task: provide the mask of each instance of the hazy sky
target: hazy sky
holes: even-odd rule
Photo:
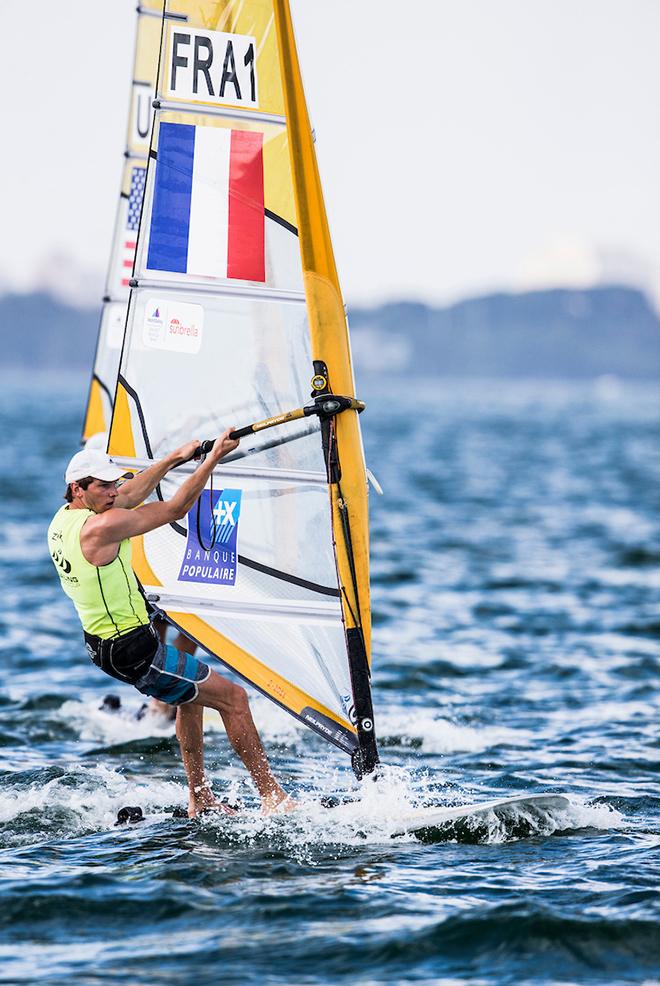
[[[341,279],[349,304],[402,296],[440,302],[494,289],[519,289],[556,284],[587,284],[614,277],[652,286],[660,299],[660,2],[656,0],[306,0],[291,0],[302,66]],[[28,287],[52,275],[56,254],[87,272],[84,285],[94,298],[101,290],[118,193],[131,73],[135,0],[0,0],[4,23],[0,69],[3,108],[2,205],[4,235],[0,239],[0,287]]]

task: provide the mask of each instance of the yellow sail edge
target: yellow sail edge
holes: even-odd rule
[[[196,641],[206,650],[253,684],[261,691],[299,717],[305,709],[311,709],[329,718],[343,728],[355,734],[355,727],[346,719],[339,718],[335,713],[268,667],[258,659],[213,628],[200,617],[190,614],[168,610],[168,616],[187,636]]]
[[[281,76],[289,135],[289,150],[296,205],[308,318],[314,358],[326,363],[332,392],[348,396],[355,396],[346,320],[302,82],[288,0],[274,0]],[[336,437],[342,471],[341,495],[335,484],[330,489],[337,566],[342,588],[342,607],[347,628],[361,624],[368,661],[371,653],[367,484],[357,412],[347,411],[335,418]],[[346,543],[343,537],[339,508],[340,494],[345,502],[350,524],[355,587]]]
[[[139,535],[131,538],[132,552],[132,560],[133,568],[141,584],[152,587],[161,587],[163,584],[154,572],[146,556],[144,544],[144,535]]]
[[[101,388],[97,380],[92,379],[90,387],[87,407],[82,436],[83,440],[86,441],[92,436],[98,433],[106,431],[107,427],[103,407]]]
[[[117,384],[108,448],[108,454],[129,457],[136,457],[136,448],[132,428],[130,410],[127,392],[120,379]]]

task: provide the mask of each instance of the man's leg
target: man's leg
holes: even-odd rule
[[[245,688],[226,680],[216,673],[212,671],[210,677],[199,685],[199,696],[190,705],[214,708],[219,712],[229,739],[253,779],[262,801],[262,810],[266,813],[296,807],[273,775],[252,717]],[[187,707],[182,705],[178,715]]]
[[[177,709],[176,729],[189,784],[189,813],[191,817],[204,808],[218,805],[204,776],[203,755],[203,707],[214,708],[219,712],[230,742],[250,773],[262,800],[262,808],[266,813],[295,807],[273,775],[252,717],[245,689],[226,680],[213,671],[209,678],[199,685],[198,699]],[[171,645],[177,650],[193,655],[198,646],[180,631]],[[152,699],[159,706],[165,704]]]
[[[173,721],[177,715],[176,708],[155,698],[150,698],[148,706],[148,712],[157,713]],[[173,643],[175,649],[191,654],[195,653],[197,645],[187,637],[183,633],[179,632]],[[166,620],[158,618],[154,623],[160,639],[162,643],[166,643],[167,630],[169,625]]]
[[[204,773],[203,726],[203,707],[194,703],[177,707],[176,732],[189,785],[189,803],[188,808],[189,816],[193,817],[206,808],[213,807],[220,807],[213,794]],[[233,813],[229,808],[226,813]]]
[[[189,816],[194,817],[203,809],[220,807],[205,776],[204,763],[203,707],[192,703],[176,707],[176,732],[189,785]],[[176,650],[191,654],[195,653],[198,646],[180,631],[174,640],[172,645]],[[166,703],[157,702],[159,706]],[[226,813],[232,813],[229,808]]]

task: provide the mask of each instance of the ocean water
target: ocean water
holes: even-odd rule
[[[0,391],[0,476],[2,483],[0,661],[0,983],[81,984],[354,984],[657,983],[660,970],[658,668],[660,633],[660,397],[652,389],[605,380],[592,384],[415,381],[406,390],[386,382],[364,384],[368,409],[362,418],[367,457],[386,494],[372,497],[374,695],[384,772],[377,782],[356,783],[345,758],[258,695],[253,710],[277,774],[304,806],[288,818],[175,819],[164,810],[185,800],[184,778],[171,725],[132,717],[141,697],[124,689],[125,717],[98,710],[104,692],[122,690],[89,665],[71,604],[60,591],[45,545],[45,526],[61,501],[63,465],[76,446],[86,380],[3,379]],[[455,804],[525,792],[567,792],[569,808],[499,817],[418,837],[392,835],[401,814],[420,803]],[[256,798],[218,723],[208,716],[206,760],[217,790],[254,807]],[[141,804],[149,816],[142,825],[116,828],[116,811],[125,804]],[[317,796],[335,791],[356,798],[334,813],[319,808]]]

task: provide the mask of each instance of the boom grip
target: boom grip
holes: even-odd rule
[[[326,395],[322,397],[317,397],[313,403],[260,421],[230,432],[229,439],[236,440],[270,428],[313,415],[317,415],[322,419],[328,419],[345,410],[351,409],[360,412],[365,408],[364,403],[353,398],[335,395]],[[208,454],[211,450],[215,440],[211,439],[202,442],[195,452],[192,458],[198,458],[203,454]]]
[[[216,439],[209,439],[202,442],[195,451],[193,458],[198,458],[199,456],[208,454],[212,449]],[[253,433],[253,426],[251,425],[235,430],[229,433],[229,438],[233,440],[240,439],[248,435]]]
[[[230,439],[235,440],[240,439],[248,435],[253,434],[253,425],[249,425],[230,432],[229,437]]]

